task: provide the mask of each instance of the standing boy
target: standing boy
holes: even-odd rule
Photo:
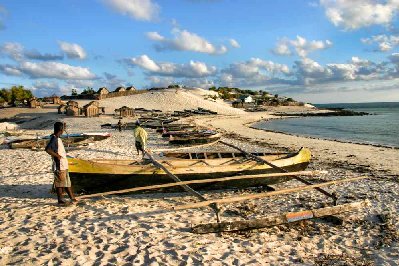
[[[73,203],[77,201],[75,197],[71,188],[71,182],[69,177],[68,168],[68,161],[66,156],[66,152],[62,141],[60,137],[63,133],[66,125],[60,122],[56,122],[54,125],[54,132],[51,136],[50,142],[48,144],[45,149],[48,154],[52,156],[53,162],[52,169],[54,173],[54,182],[53,187],[56,191],[58,200],[58,204],[63,205],[67,204],[62,195],[64,190],[65,190]]]

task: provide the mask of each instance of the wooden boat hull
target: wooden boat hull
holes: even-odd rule
[[[182,145],[199,144],[203,144],[215,142],[221,138],[221,133],[216,133],[218,134],[211,134],[213,135],[207,134],[201,134],[189,136],[186,136],[182,137],[170,135],[169,144],[176,145]]]
[[[73,158],[68,158],[70,175],[73,186],[76,193],[86,193],[86,194],[131,188],[135,187],[168,183],[173,182],[163,171],[156,168],[149,161],[131,161],[103,160],[89,161]],[[279,172],[267,165],[257,163],[244,157],[240,158],[202,159],[182,159],[162,160],[160,161],[166,168],[177,176],[183,181],[244,175],[272,173]],[[288,171],[300,171],[305,169],[309,163],[311,155],[309,149],[302,149],[295,154],[285,155],[264,156],[263,158]],[[275,177],[271,178],[237,180],[194,185],[193,188],[203,190],[226,188],[237,188],[268,185],[286,181],[290,179],[289,177]],[[182,189],[177,188],[178,192]]]

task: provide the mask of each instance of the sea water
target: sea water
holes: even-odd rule
[[[366,112],[372,114],[363,116],[337,116],[315,117],[306,117],[292,118],[263,121],[255,124],[254,127],[284,133],[314,137],[359,143],[362,143],[392,147],[399,147],[399,102],[382,102],[378,103],[365,103],[321,104],[316,106],[320,108],[342,108],[359,112]]]

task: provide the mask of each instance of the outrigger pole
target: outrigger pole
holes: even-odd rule
[[[145,153],[149,158],[154,166],[157,168],[161,169],[171,178],[176,182],[182,182],[177,176],[172,173],[164,166],[153,158],[151,154],[149,152],[145,151]],[[185,184],[180,184],[181,187],[190,194],[196,197],[200,200],[204,202],[208,201],[207,200],[206,198],[196,191],[192,189],[192,188]],[[217,223],[220,223],[220,215],[219,217],[220,210],[217,204],[218,203],[214,203],[209,205],[214,211],[216,215]]]
[[[226,142],[218,140],[220,141],[218,142],[238,150],[244,154],[249,158],[256,161],[260,163],[266,164],[272,167],[272,168],[284,173],[290,172],[286,170],[257,156],[247,152],[236,146]],[[315,189],[321,193],[333,199],[333,204],[337,206],[337,196],[334,194],[330,193],[323,189],[318,187],[314,187],[314,189]],[[298,176],[293,176],[295,179],[307,185],[313,185],[312,183]]]

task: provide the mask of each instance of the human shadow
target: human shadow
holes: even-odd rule
[[[8,198],[29,199],[45,199],[52,198],[52,195],[50,193],[51,187],[52,189],[52,184],[33,184],[25,185],[27,184],[24,184],[20,185],[0,185],[0,201],[4,198]]]

